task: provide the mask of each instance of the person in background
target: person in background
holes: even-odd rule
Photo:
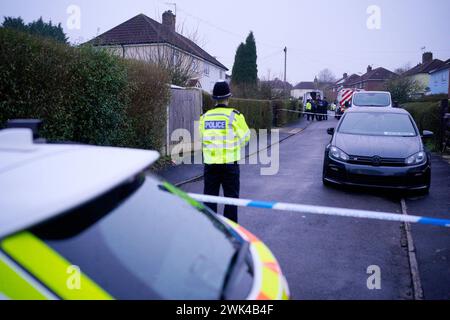
[[[310,117],[313,121],[314,119],[314,115],[310,113],[312,113],[312,106],[311,101],[312,100],[308,99],[305,106],[305,112],[307,112],[307,121],[310,121]]]
[[[320,95],[317,99],[317,114],[316,116],[318,121],[322,121],[323,119],[323,103],[320,97]]]
[[[323,114],[324,120],[328,120],[328,108],[329,104],[326,97],[324,97],[323,102]]]

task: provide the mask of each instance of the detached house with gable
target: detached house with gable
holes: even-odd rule
[[[214,85],[218,80],[226,78],[226,74],[227,68],[215,58],[189,39],[176,32],[176,17],[170,10],[163,13],[162,18],[162,24],[156,21],[143,14],[138,15],[89,41],[88,43],[94,46],[109,49],[112,53],[128,59],[133,59],[157,62],[162,62],[166,65],[171,65],[183,69],[189,68],[192,72],[192,78],[187,81],[186,85],[190,85],[200,87],[205,91],[212,92]]]

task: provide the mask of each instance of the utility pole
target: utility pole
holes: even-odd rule
[[[285,94],[287,97],[287,73],[286,75],[287,71],[287,47],[285,47],[284,50],[285,55],[284,68],[284,82]]]

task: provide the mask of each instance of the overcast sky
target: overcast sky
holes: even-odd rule
[[[138,14],[143,13],[160,22],[162,13],[170,8],[173,12],[175,7],[166,2],[177,2],[177,24],[188,34],[197,33],[200,45],[231,70],[237,46],[244,41],[250,31],[254,32],[257,46],[259,78],[283,77],[284,61],[283,47],[288,47],[288,60],[287,79],[294,84],[300,81],[311,81],[321,69],[330,68],[338,78],[345,72],[352,73],[365,72],[367,65],[382,66],[392,70],[408,63],[413,66],[421,61],[422,47],[433,52],[435,57],[444,60],[450,58],[450,0],[444,0],[327,0],[262,0],[256,1],[244,0],[213,1],[209,0],[66,0],[0,0],[0,12],[2,16],[21,16],[27,23],[42,16],[46,20],[61,22],[72,43],[87,41],[98,34],[104,32]],[[70,5],[79,6],[81,13],[81,29],[71,29],[67,23],[70,16],[67,12]]]

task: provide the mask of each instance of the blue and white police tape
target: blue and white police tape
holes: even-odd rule
[[[443,219],[409,215],[391,213],[352,209],[339,208],[289,203],[277,202],[256,201],[252,200],[223,197],[189,193],[188,195],[194,199],[201,202],[248,207],[271,209],[276,210],[297,212],[324,215],[372,219],[402,222],[425,224],[448,227],[450,227],[450,219]]]

